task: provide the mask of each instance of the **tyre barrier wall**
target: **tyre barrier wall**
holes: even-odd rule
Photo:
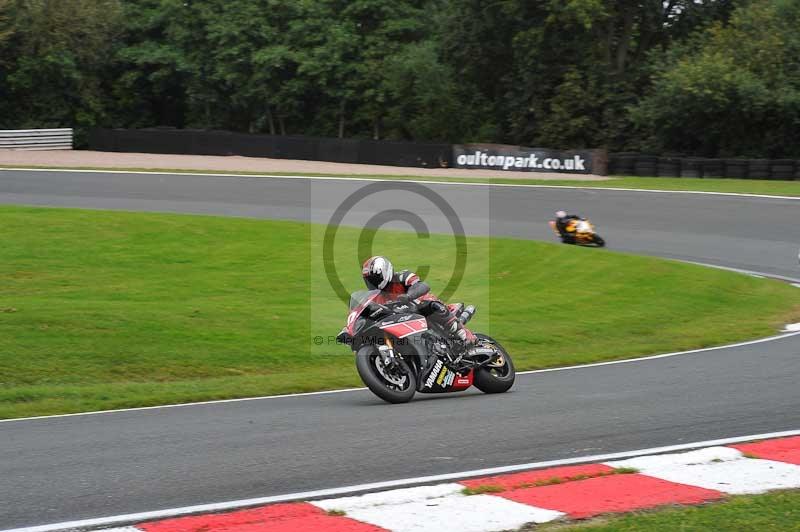
[[[657,156],[634,153],[611,153],[609,157],[609,175],[617,175],[651,177],[717,178],[727,178],[769,180],[800,180],[800,160],[784,159],[708,159],[710,158]]]
[[[324,138],[301,136],[279,136],[203,130],[182,130],[167,128],[133,130],[121,129],[94,129],[89,132],[88,141],[89,149],[100,151],[172,154],[239,156],[308,160],[411,167],[443,168],[452,166],[452,145],[447,144]]]

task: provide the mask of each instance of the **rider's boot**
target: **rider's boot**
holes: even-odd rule
[[[454,315],[449,322],[449,332],[452,340],[457,343],[460,347],[466,348],[475,344],[478,338],[458,320]]]

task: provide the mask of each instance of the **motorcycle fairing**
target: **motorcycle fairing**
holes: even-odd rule
[[[589,219],[574,219],[568,221],[565,228],[565,231],[573,236],[578,244],[591,244],[595,238],[595,230],[594,226]],[[558,229],[555,221],[551,220],[548,223],[557,236],[562,236]]]
[[[474,377],[474,371],[470,370],[466,376],[457,376],[452,386],[452,391],[461,391],[466,389],[472,386]]]
[[[348,315],[346,326],[348,332],[351,336],[355,336],[356,332],[358,319],[371,302],[376,299],[379,291],[374,291],[374,293],[369,292],[364,295],[363,299],[354,304],[353,300],[357,299],[355,296],[351,297],[351,306],[350,304],[351,311]]]
[[[402,339],[412,335],[421,333],[428,330],[427,321],[424,317],[414,318],[415,315],[410,315],[410,318],[402,321],[393,320],[389,322],[380,324],[379,328],[399,339]],[[404,316],[405,319],[408,315]]]
[[[437,358],[431,369],[423,374],[421,381],[422,385],[418,391],[425,393],[444,393],[464,390],[472,386],[473,380],[473,369],[466,375],[461,375],[448,368],[441,359]]]

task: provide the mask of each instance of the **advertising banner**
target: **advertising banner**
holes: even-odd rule
[[[559,151],[540,148],[532,148],[515,146],[484,144],[471,144],[467,145],[453,145],[453,163],[456,168],[471,169],[484,169],[537,172],[554,172],[580,174],[605,174],[604,169],[596,167],[602,157],[598,157],[598,150]]]

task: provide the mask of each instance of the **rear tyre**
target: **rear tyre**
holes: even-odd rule
[[[372,346],[364,346],[357,351],[356,358],[356,368],[364,384],[378,397],[389,403],[396,404],[409,402],[415,394],[417,383],[415,375],[401,358],[399,368],[392,368],[384,366],[376,349]]]
[[[513,386],[515,379],[515,371],[512,359],[501,345],[490,337],[482,334],[475,334],[479,339],[485,342],[491,343],[501,355],[502,359],[502,365],[481,367],[475,371],[473,384],[481,391],[488,394],[503,393],[507,391]]]

